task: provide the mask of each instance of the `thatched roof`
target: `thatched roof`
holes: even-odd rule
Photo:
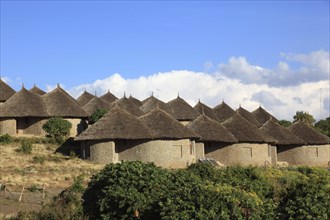
[[[124,95],[124,97],[112,103],[111,104],[111,108],[115,107],[117,105],[133,115],[138,117],[144,114],[145,114],[142,110],[127,98]]]
[[[118,106],[115,106],[106,114],[94,124],[88,128],[75,139],[80,141],[85,140],[112,140],[121,139],[132,140],[151,139],[152,135],[149,129],[145,126],[143,122],[123,109]]]
[[[267,122],[271,117],[272,119],[272,120],[278,123],[280,121],[273,116],[260,106],[260,107],[252,112],[251,113],[257,120],[262,126],[265,122]]]
[[[234,114],[233,116],[222,123],[239,141],[239,142],[256,143],[275,143],[278,141],[263,132],[243,117],[237,114]]]
[[[172,114],[177,120],[182,121],[191,121],[197,118],[200,114],[191,106],[184,100],[178,96],[177,98],[170,101],[167,104],[172,112]]]
[[[119,99],[108,90],[108,92],[101,96],[99,97],[110,103],[114,102],[115,101]]]
[[[211,141],[216,142],[233,143],[238,142],[238,139],[234,137],[234,135],[229,132],[225,127],[218,122],[214,120],[203,114],[198,117],[193,121],[188,124],[187,127],[188,128],[192,130],[196,133],[200,135],[201,137],[200,141]]]
[[[157,107],[161,109],[167,113],[171,115],[172,115],[172,113],[169,107],[162,101],[156,98],[153,95],[147,98],[148,99],[143,100],[143,104],[140,108],[146,113],[151,111]]]
[[[110,110],[111,108],[111,104],[108,102],[100,98],[95,96],[95,97],[88,102],[88,103],[83,106],[83,109],[89,114],[87,115],[91,115],[98,109],[103,109]]]
[[[196,139],[201,138],[196,133],[190,130],[183,125],[167,113],[159,108],[155,108],[155,109],[144,115],[138,118],[150,129],[150,130],[153,136],[153,139],[184,139],[188,138],[192,139]]]
[[[303,140],[308,144],[329,144],[330,142],[330,138],[320,133],[310,126],[301,121],[299,121],[297,122],[292,124],[288,129],[294,134]]]
[[[292,133],[286,128],[283,127],[277,123],[271,118],[259,128],[262,131],[271,136],[277,140],[278,140],[277,145],[301,145],[305,143],[305,141],[304,141]]]
[[[131,95],[130,95],[128,99],[136,105],[140,107],[141,106],[144,104],[139,100]]]
[[[57,86],[57,88],[50,92],[42,96],[43,99],[45,103],[47,110],[47,111],[51,117],[56,117],[54,116],[63,117],[70,117],[77,118],[86,117],[89,115],[82,108],[79,104],[78,102],[59,86]]]
[[[221,121],[220,120],[213,110],[213,109],[199,101],[194,107],[195,110],[201,114],[204,114],[210,118],[217,121]]]
[[[16,93],[11,97],[3,104],[2,105],[0,115],[2,117],[47,117],[48,115],[45,104],[44,103],[41,96],[32,92],[27,90],[23,87],[20,91]]]
[[[213,110],[214,112],[220,120],[222,122],[226,120],[234,115],[235,115],[235,111],[228,105],[223,101],[222,102],[222,103],[214,107]]]
[[[86,105],[90,100],[92,100],[95,96],[90,93],[86,91],[85,91],[77,98],[77,102],[82,106]]]
[[[260,127],[261,125],[258,121],[254,116],[254,115],[245,109],[240,106],[237,110],[236,112],[243,117],[253,124],[257,127]]]
[[[7,100],[16,93],[16,91],[10,87],[10,86],[0,79],[0,102],[5,102]]]
[[[29,90],[32,92],[39,95],[43,95],[47,93],[46,92],[42,90],[34,84],[34,86]]]

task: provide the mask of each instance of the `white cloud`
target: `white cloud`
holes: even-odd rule
[[[8,84],[9,82],[10,84],[11,80],[10,78],[5,76],[1,76],[1,80]]]

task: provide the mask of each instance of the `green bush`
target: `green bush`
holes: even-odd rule
[[[6,134],[5,135],[1,135],[0,138],[0,143],[3,144],[9,144],[13,142],[14,141],[12,137],[10,135]]]
[[[68,137],[70,133],[70,129],[72,128],[72,124],[68,121],[58,117],[54,117],[50,119],[42,126],[42,127],[45,132],[46,132],[48,138],[49,137],[55,139],[57,143],[62,143],[64,142],[64,138]]]
[[[45,162],[46,158],[45,156],[33,156],[32,161],[33,163],[37,163],[42,164]]]
[[[105,109],[97,109],[96,111],[92,113],[92,114],[89,118],[89,122],[90,124],[94,124],[96,122],[106,114],[109,110]]]
[[[27,140],[23,140],[25,141],[22,141],[20,146],[17,151],[24,154],[31,154],[32,152],[33,145],[31,141]]]

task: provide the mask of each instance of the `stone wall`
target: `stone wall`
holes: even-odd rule
[[[227,166],[238,165],[247,165],[262,166],[267,163],[272,164],[272,147],[267,144],[251,143],[245,143],[227,144],[211,142],[204,145],[205,155],[206,158],[212,158],[222,163]]]
[[[278,161],[283,161],[287,162],[291,165],[295,165],[318,166],[324,166],[324,167],[328,166],[328,164],[330,160],[330,144],[326,145],[319,145],[297,146],[278,146],[277,151],[278,157]]]
[[[0,118],[0,135],[8,134],[11,135],[15,135],[16,133],[16,120],[14,119]]]
[[[84,141],[82,142],[81,143],[81,154],[83,158],[88,158],[93,161],[101,164],[116,163],[118,162],[118,155],[115,151],[115,143],[112,141]]]
[[[204,145],[202,142],[196,142],[195,146],[196,152],[196,160],[197,162],[199,158],[200,159],[205,158]]]
[[[27,117],[25,118],[17,118],[16,120],[17,130],[17,134],[25,134],[39,136],[45,136],[46,134],[42,128],[42,127],[47,121],[47,119],[37,118],[31,117]]]
[[[70,130],[70,137],[74,137],[81,133],[87,128],[87,124],[85,120],[77,118],[63,118],[68,121],[72,124],[72,128]]]

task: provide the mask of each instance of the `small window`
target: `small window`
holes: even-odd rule
[[[252,151],[252,147],[242,147],[242,153],[244,157],[253,157]]]
[[[318,148],[316,147],[309,147],[308,149],[308,153],[309,157],[314,158],[318,157],[319,156],[318,153]]]
[[[190,141],[190,154],[193,155],[195,154],[195,142],[194,141]]]

